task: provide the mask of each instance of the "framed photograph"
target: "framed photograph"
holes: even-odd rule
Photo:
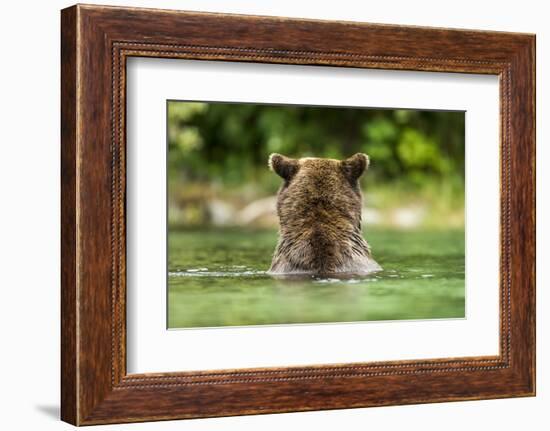
[[[82,425],[530,396],[535,395],[535,35],[524,34],[81,5],[61,11],[62,225],[62,420]]]

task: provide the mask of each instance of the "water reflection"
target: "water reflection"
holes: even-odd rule
[[[397,231],[371,231],[368,236],[375,252],[375,257],[384,267],[383,271],[367,275],[340,274],[324,277],[308,275],[269,275],[267,271],[276,239],[276,232],[270,231],[233,231],[171,232],[169,239],[169,260],[168,299],[169,327],[176,328],[301,323],[341,322],[380,320],[447,318],[464,317],[464,231],[407,232]]]

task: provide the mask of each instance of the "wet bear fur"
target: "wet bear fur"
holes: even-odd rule
[[[362,235],[361,224],[362,197],[359,179],[369,166],[369,159],[367,155],[359,153],[343,161],[331,159],[315,158],[292,159],[279,154],[272,154],[269,158],[269,167],[284,180],[277,196],[277,212],[280,226],[278,242],[269,272],[273,274],[312,274],[316,275],[347,274],[368,274],[382,269],[372,257],[370,247]]]

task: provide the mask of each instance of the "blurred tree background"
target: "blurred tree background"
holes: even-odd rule
[[[464,112],[324,107],[168,101],[168,167],[169,223],[174,227],[221,225],[245,225],[251,227],[275,227],[277,221],[274,212],[275,194],[282,181],[266,167],[269,153],[277,152],[292,157],[324,157],[342,159],[361,151],[369,155],[372,165],[362,179],[365,202],[364,217],[368,225],[388,225],[401,228],[413,228],[425,226],[464,227],[464,167],[465,161]]]

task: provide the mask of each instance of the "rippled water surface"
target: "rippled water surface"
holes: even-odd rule
[[[223,230],[191,231],[171,230],[169,236],[168,265],[168,327],[174,328],[232,326],[274,324],[365,321],[464,317],[465,304],[464,265],[464,230],[430,231],[369,230],[365,235],[372,247],[375,258],[385,270],[366,277],[353,277],[346,279],[309,277],[305,278],[275,278],[267,274],[277,237],[276,231]]]

